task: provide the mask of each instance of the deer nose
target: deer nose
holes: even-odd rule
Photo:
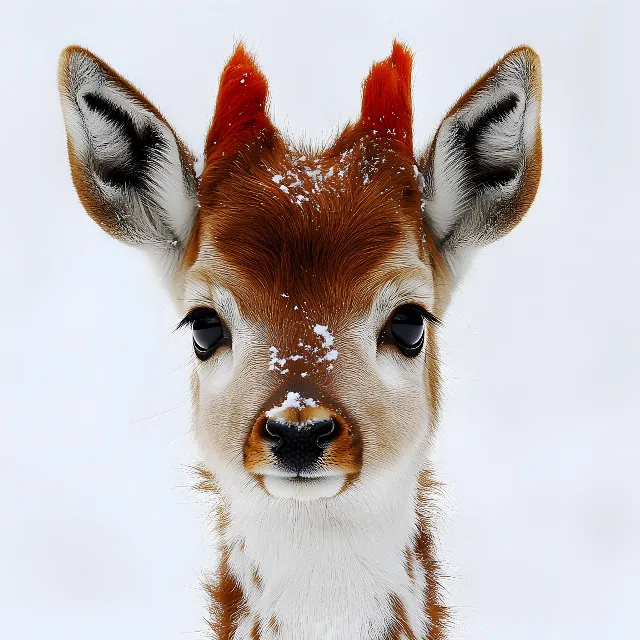
[[[285,470],[297,473],[310,468],[315,464],[323,452],[338,434],[338,430],[333,419],[325,419],[300,423],[279,420],[267,420],[265,427],[268,439],[272,440],[271,450]]]

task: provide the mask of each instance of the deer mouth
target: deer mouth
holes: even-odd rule
[[[261,478],[261,487],[270,495],[276,497],[294,499],[302,501],[308,501],[325,498],[331,498],[341,493],[348,483],[347,476],[343,474],[312,477],[298,476],[289,477],[285,476],[265,474]]]

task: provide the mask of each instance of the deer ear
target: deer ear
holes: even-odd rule
[[[193,157],[157,109],[139,92],[100,59],[80,47],[69,47],[62,52],[59,65],[59,87],[68,140],[68,149],[73,181],[81,201],[90,216],[110,235],[129,244],[144,246],[168,256],[178,256],[189,236],[197,209],[197,182],[193,167]]]
[[[474,248],[491,242],[503,236],[521,220],[535,197],[541,173],[541,137],[540,126],[541,80],[539,58],[529,47],[521,47],[510,52],[473,85],[458,101],[446,116],[420,163],[424,179],[423,209],[437,245],[452,270],[454,278],[460,275]]]

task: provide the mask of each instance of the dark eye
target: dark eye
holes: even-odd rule
[[[197,357],[201,360],[207,360],[226,339],[225,330],[219,317],[214,310],[207,308],[198,308],[191,311],[180,324],[181,327],[187,324],[191,326],[192,332],[194,351]]]
[[[412,357],[416,356],[421,352],[424,342],[425,326],[424,322],[425,318],[431,319],[431,314],[416,305],[404,305],[395,310],[387,324],[382,336],[383,341],[392,343],[397,345],[400,350],[405,356]]]

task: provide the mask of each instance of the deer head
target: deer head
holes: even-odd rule
[[[374,65],[364,83],[361,117],[323,149],[299,148],[283,138],[268,116],[268,81],[242,46],[238,46],[222,73],[215,112],[206,140],[202,175],[194,173],[194,158],[160,113],[143,95],[102,61],[84,49],[72,46],[61,55],[59,79],[73,181],[88,214],[113,237],[148,251],[161,266],[180,311],[193,334],[193,428],[209,469],[238,513],[299,501],[322,505],[346,520],[355,518],[360,504],[390,504],[399,490],[412,496],[437,418],[439,387],[436,333],[453,289],[475,249],[503,236],[518,223],[534,199],[541,168],[540,73],[537,55],[526,46],[509,52],[451,107],[423,156],[415,158],[412,138],[411,53],[396,42],[390,57]]]

